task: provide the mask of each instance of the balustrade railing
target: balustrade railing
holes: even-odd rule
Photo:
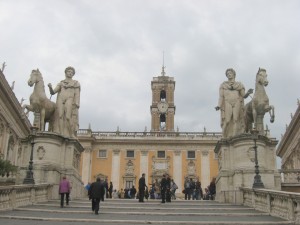
[[[22,206],[31,205],[35,203],[48,201],[52,198],[51,194],[52,192],[52,188],[53,186],[49,184],[41,184],[37,185],[22,185],[4,186],[0,187],[0,210],[9,210]]]
[[[218,132],[122,132],[118,131],[114,132],[102,132],[92,131],[88,129],[81,129],[77,131],[77,136],[81,137],[85,137],[106,138],[150,138],[148,139],[155,138],[162,138],[166,139],[170,138],[185,139],[189,140],[194,139],[198,140],[201,139],[206,139],[204,140],[210,139],[214,140],[215,139],[219,139],[222,137],[222,133]]]
[[[291,183],[296,184],[297,182],[300,186],[300,169],[282,169],[278,171],[281,173],[282,180],[283,178],[282,182],[287,184]]]
[[[296,224],[300,224],[300,194],[291,192],[287,192],[279,191],[264,189],[240,188],[242,195],[242,204],[247,206],[252,207],[257,210],[268,213],[272,216],[279,217],[290,221],[294,221]]]

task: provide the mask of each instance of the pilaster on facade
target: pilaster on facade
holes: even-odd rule
[[[173,160],[173,178],[178,187],[178,192],[180,192],[181,193],[183,189],[182,182],[183,184],[182,179],[183,174],[182,167],[182,159],[181,155],[182,155],[180,150],[176,150],[174,151]]]
[[[201,153],[201,179],[202,187],[207,187],[210,183],[210,165],[209,154],[209,150],[202,150]]]
[[[92,165],[92,148],[90,147],[86,147],[85,146],[84,151],[82,154],[82,180],[84,184],[85,185],[90,182],[91,182],[90,177],[91,177]]]
[[[141,153],[140,160],[140,177],[141,177],[143,173],[147,174],[146,178],[145,176],[146,183],[148,183],[148,175],[149,175],[148,166],[149,159],[148,158],[148,151],[144,150],[143,150],[139,153]]]
[[[114,148],[112,157],[111,174],[111,180],[116,190],[119,190],[119,186],[120,168],[120,151],[119,149],[115,149]]]

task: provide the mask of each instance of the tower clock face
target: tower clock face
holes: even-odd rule
[[[169,105],[165,102],[159,102],[157,105],[158,111],[161,113],[163,113],[167,112],[168,106]]]

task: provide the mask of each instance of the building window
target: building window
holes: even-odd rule
[[[196,158],[195,155],[195,151],[187,151],[187,158],[190,159],[195,159]]]
[[[165,158],[166,156],[165,151],[158,151],[157,153],[157,157],[160,158]]]
[[[134,158],[134,150],[127,150],[126,155],[127,158]]]
[[[107,151],[105,150],[99,150],[98,155],[99,158],[107,158]]]
[[[131,188],[132,188],[133,184],[133,181],[126,181],[125,187],[126,189]]]

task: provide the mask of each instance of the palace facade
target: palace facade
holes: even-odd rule
[[[163,173],[168,173],[174,180],[178,186],[178,191],[183,191],[184,180],[186,177],[200,180],[203,188],[208,186],[212,178],[218,176],[218,160],[214,152],[215,144],[222,138],[221,133],[217,132],[180,132],[174,130],[174,121],[176,108],[174,99],[175,85],[175,81],[173,77],[166,76],[163,66],[161,76],[155,77],[151,80],[152,100],[150,107],[151,119],[151,128],[150,132],[99,132],[88,129],[78,131],[77,135],[80,142],[85,149],[82,155],[81,165],[82,169],[82,179],[85,184],[94,181],[98,176],[103,179],[107,178],[109,182],[112,181],[113,185],[116,190],[138,186],[138,181],[142,174],[146,173],[146,184],[152,184],[156,179],[161,180]]]
[[[27,117],[23,111],[21,105],[14,94],[13,89],[14,83],[11,85],[9,85],[4,75],[0,69],[0,158],[10,161],[14,165],[20,165],[22,160],[22,146],[21,141],[25,138],[30,134],[30,129],[31,125]]]
[[[276,154],[282,159],[281,164],[281,172],[283,177],[282,190],[289,191],[300,192],[300,103],[298,99],[298,107],[295,113],[292,117],[290,124],[288,125],[285,133],[282,137],[280,142],[277,148]]]

